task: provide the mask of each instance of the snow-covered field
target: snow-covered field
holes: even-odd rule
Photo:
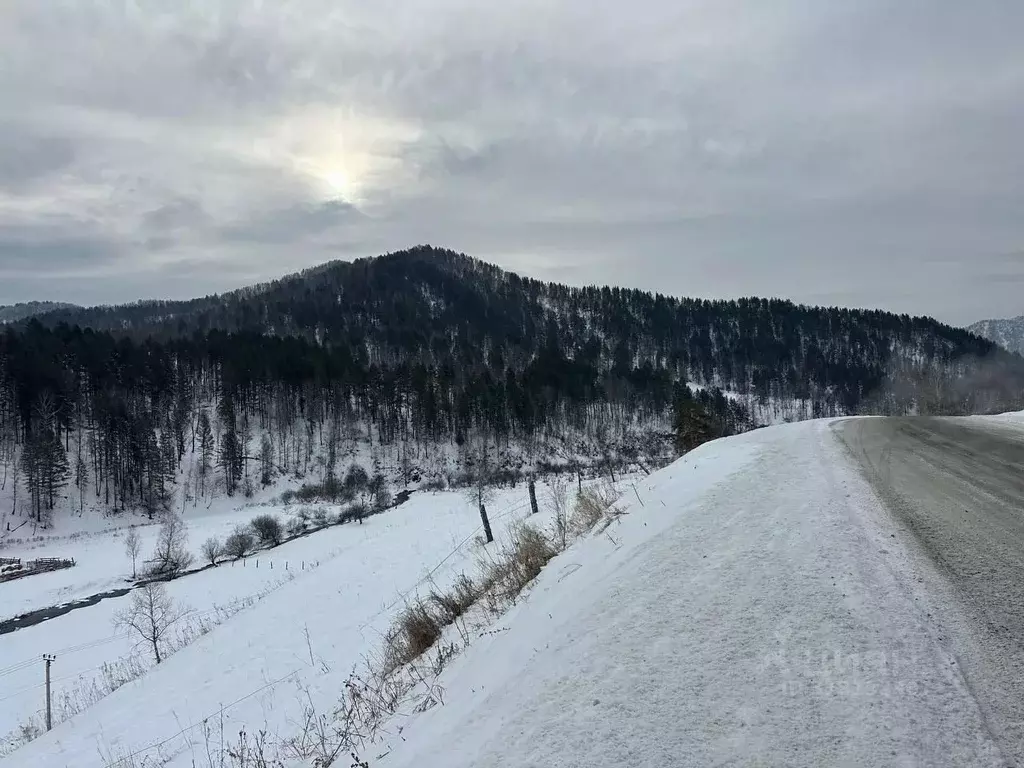
[[[443,704],[418,713],[403,710],[365,757],[372,766],[481,766],[860,765],[1000,765],[1000,758],[948,644],[929,619],[932,595],[880,505],[823,420],[778,426],[706,444],[666,469],[627,485],[626,515],[605,532],[584,538],[547,564],[530,593],[440,673]],[[302,572],[137,680],[10,756],[2,766],[103,766],[106,755],[133,753],[138,765],[206,765],[201,724],[208,717],[230,735],[242,728],[283,736],[297,729],[307,703],[330,714],[351,668],[376,645],[405,595],[431,575],[442,586],[473,565],[478,516],[458,494],[420,494],[395,512],[324,532],[276,549],[271,557],[320,559],[319,569]],[[109,638],[112,600],[0,638],[0,669],[54,651],[57,677],[98,661],[93,648],[61,654],[61,648]],[[260,571],[222,566],[171,584],[175,598],[200,610],[274,584],[262,565]],[[0,715],[9,726],[42,695],[14,690],[40,681],[42,664],[0,678]],[[499,531],[528,512],[525,488],[506,492],[491,506]],[[124,574],[123,555],[112,573],[89,572],[95,583]],[[19,605],[37,599],[22,593]]]
[[[294,703],[304,677],[322,674],[319,664],[309,665],[310,650],[340,666],[334,670],[338,683],[378,640],[400,598],[444,558],[455,553],[432,577],[440,583],[453,579],[465,565],[480,524],[479,514],[459,492],[417,493],[401,507],[369,518],[362,525],[351,523],[322,530],[233,564],[228,562],[167,584],[173,600],[205,617],[236,601],[260,595],[259,602],[176,654],[144,678],[121,689],[66,725],[75,738],[55,755],[53,765],[87,765],[99,760],[97,747],[115,748],[126,740],[137,745],[138,727],[116,737],[113,725],[139,711],[147,711],[147,732],[178,731],[181,718],[196,712],[212,712],[235,696],[274,680],[279,682],[228,715],[232,725],[250,723],[277,697],[285,694]],[[42,652],[58,656],[53,668],[54,699],[99,674],[101,665],[131,653],[137,640],[114,629],[114,614],[127,603],[128,597],[112,599],[0,637],[0,734],[5,734],[43,707]],[[13,547],[4,555],[74,556],[79,564],[74,568],[0,584],[0,614],[5,617],[124,584],[131,567],[123,552],[123,531],[67,539],[22,553]],[[235,525],[254,516],[251,508],[201,518],[190,523],[190,547],[196,551],[206,536],[227,534]],[[527,490],[523,487],[499,491],[491,507],[492,522],[498,531],[530,511]],[[144,553],[149,551],[157,529],[144,529]],[[80,721],[95,716],[98,730],[91,732]],[[323,705],[329,712],[334,696]]]

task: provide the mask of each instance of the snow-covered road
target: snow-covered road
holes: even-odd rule
[[[744,765],[869,766],[1003,765],[952,651],[931,621],[928,587],[913,577],[908,556],[871,491],[857,473],[823,421],[764,430],[704,446],[645,483],[622,525],[569,551],[546,569],[529,600],[501,622],[508,630],[479,641],[443,675],[446,703],[411,720],[381,766],[579,766],[583,767]]]

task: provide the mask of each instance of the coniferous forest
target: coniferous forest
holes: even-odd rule
[[[1024,360],[973,334],[924,318],[873,311],[799,306],[786,301],[752,298],[729,301],[680,299],[620,288],[573,288],[524,278],[451,251],[420,247],[376,258],[328,264],[270,283],[185,302],[149,302],[98,308],[63,307],[5,326],[0,337],[0,484],[15,488],[13,503],[41,521],[60,503],[79,508],[88,503],[110,510],[160,511],[178,496],[247,493],[284,475],[332,480],[359,445],[392,462],[397,482],[409,482],[432,453],[449,450],[478,471],[485,453],[517,446],[520,470],[561,455],[562,464],[656,462],[673,430],[676,449],[687,450],[702,440],[754,427],[751,403],[785,402],[793,419],[860,413],[984,413],[1022,407]]]

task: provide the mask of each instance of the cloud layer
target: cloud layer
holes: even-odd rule
[[[97,303],[151,296],[189,296],[255,282],[332,258],[354,258],[425,242],[452,247],[541,278],[629,285],[689,296],[781,295],[808,302],[878,306],[959,321],[1024,312],[1024,151],[1024,53],[1017,41],[1024,11],[1017,3],[902,0],[820,3],[803,0],[641,0],[637,2],[517,0],[496,4],[464,0],[191,0],[170,4],[149,0],[12,0],[0,16],[0,303],[35,298]]]

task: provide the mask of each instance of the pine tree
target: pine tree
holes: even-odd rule
[[[260,479],[261,485],[265,487],[272,483],[274,471],[274,453],[273,444],[269,435],[264,434],[261,440],[259,459],[260,465]]]
[[[197,472],[197,480],[199,487],[198,497],[206,493],[206,480],[212,469],[215,450],[215,443],[211,425],[208,415],[204,412],[200,414],[198,425],[199,449],[199,458]]]

